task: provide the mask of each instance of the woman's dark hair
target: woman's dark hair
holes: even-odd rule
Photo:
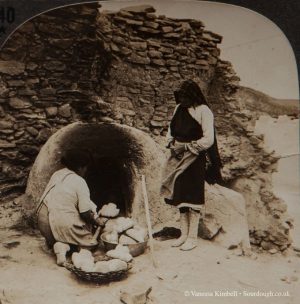
[[[88,150],[82,149],[69,149],[64,151],[61,160],[62,165],[63,165],[69,169],[76,172],[79,168],[89,166],[92,162],[92,155]]]
[[[200,87],[197,83],[192,80],[185,80],[180,87],[178,91],[177,89],[174,93],[176,104],[181,104],[187,107],[195,106],[203,104],[208,105],[207,101]]]

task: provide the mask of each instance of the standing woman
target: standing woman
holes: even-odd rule
[[[168,146],[171,153],[166,165],[161,189],[166,203],[175,206],[179,209],[180,215],[181,236],[173,243],[173,247],[180,247],[181,250],[190,250],[196,247],[197,243],[198,226],[200,217],[200,211],[205,204],[204,187],[206,179],[209,183],[222,182],[222,178],[220,173],[221,163],[214,130],[214,117],[198,84],[191,80],[186,80],[182,84],[179,90],[174,92],[175,98],[177,104],[170,124],[167,136]],[[208,158],[210,163],[210,177],[206,176],[206,169],[208,165]]]

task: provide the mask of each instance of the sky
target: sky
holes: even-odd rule
[[[174,18],[188,18],[201,20],[205,25],[205,29],[212,31],[223,36],[223,40],[219,47],[221,50],[221,59],[231,61],[236,72],[241,79],[240,84],[260,91],[276,98],[291,99],[299,99],[298,79],[296,61],[292,48],[283,32],[271,21],[265,17],[253,11],[237,6],[221,3],[186,0],[152,0],[146,1],[142,0],[128,1],[120,0],[118,1],[100,2],[102,6],[101,10],[105,9],[114,10],[118,10],[122,7],[145,4],[152,5],[156,10],[156,14]]]

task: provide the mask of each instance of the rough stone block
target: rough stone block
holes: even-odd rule
[[[152,13],[146,13],[146,18],[147,18],[151,20],[155,20],[157,18],[156,14]]]
[[[71,106],[68,104],[66,104],[64,105],[60,107],[59,106],[58,113],[59,115],[65,118],[67,118],[71,117],[72,113],[71,112]]]
[[[148,33],[153,34],[159,34],[160,32],[160,31],[155,29],[144,26],[142,26],[138,27],[138,29],[139,31]]]
[[[13,76],[18,75],[24,73],[25,69],[25,64],[20,62],[14,61],[0,61],[0,73],[1,73]]]
[[[4,134],[6,135],[8,140],[12,140],[15,138],[13,137],[8,135],[12,135],[14,132],[14,130],[6,129],[0,129],[0,133]]]
[[[49,19],[48,22],[38,24],[38,28],[40,32],[47,34],[48,34],[51,36],[55,36],[61,38],[70,38],[74,35],[67,27],[63,26],[61,26],[58,28],[57,24],[49,22]]]
[[[31,127],[26,127],[26,131],[30,134],[35,137],[38,135],[39,131],[33,127],[29,126]]]
[[[128,44],[131,45],[129,46],[136,50],[143,51],[147,49],[147,43],[146,41],[142,42],[138,42],[132,41]]]
[[[159,23],[150,21],[145,21],[144,24],[145,26],[150,28],[157,29],[159,27]]]
[[[203,21],[202,23],[200,20],[198,20],[193,19],[189,21],[190,25],[194,28],[199,28],[204,27]]]
[[[230,189],[221,186],[217,184],[211,185],[206,184],[206,196],[205,213],[213,215],[207,219],[206,226],[210,225],[216,229],[216,223],[222,226],[222,233],[219,233],[215,240],[227,248],[232,245],[237,245],[242,244],[243,249],[249,249],[250,245],[247,216],[246,211],[245,200],[241,194]]]
[[[121,9],[124,11],[126,11],[134,14],[145,13],[154,13],[155,11],[154,7],[149,5],[138,5],[136,6],[131,6]]]
[[[132,49],[131,51],[130,49],[125,47],[121,47],[119,50],[121,54],[123,54],[124,56],[128,56],[132,53]]]
[[[141,92],[141,90],[136,88],[129,87],[128,90],[130,93],[135,94],[140,94]]]
[[[136,20],[132,19],[124,18],[124,21],[129,25],[134,25],[141,26],[143,25],[143,21]]]
[[[215,65],[217,62],[217,58],[210,56],[208,59],[208,63],[211,65]]]
[[[40,82],[39,78],[28,78],[30,79],[26,79],[26,83],[29,85],[34,85],[39,83]]]
[[[69,21],[66,25],[68,28],[77,33],[80,33],[92,28],[92,26],[88,26],[79,22],[71,22]]]
[[[204,66],[208,66],[209,65],[208,61],[204,59],[199,59],[201,60],[196,60],[195,64],[196,63],[198,65]]]
[[[152,47],[160,48],[161,46],[161,42],[159,41],[157,41],[149,39],[148,40],[147,42],[149,46],[154,46]]]
[[[4,117],[5,116],[5,112],[2,106],[0,104],[0,117]]]
[[[170,47],[162,47],[158,50],[161,52],[165,54],[172,54],[174,51],[174,49]]]
[[[118,46],[114,43],[110,43],[110,47],[111,51],[116,52],[120,52],[120,50]]]
[[[169,66],[178,66],[180,64],[177,60],[169,59],[167,60],[166,61],[166,65]]]
[[[189,22],[182,22],[181,25],[181,30],[184,32],[191,32],[192,28]]]
[[[117,14],[123,17],[129,18],[133,18],[135,16],[129,12],[125,10],[121,9]]]
[[[163,26],[162,29],[163,34],[164,33],[168,33],[173,32],[174,28],[173,30],[173,27],[169,26]]]
[[[215,42],[217,43],[221,43],[223,37],[219,35],[209,31],[203,31],[202,38],[202,39],[210,41],[210,40]]]
[[[210,240],[214,238],[219,232],[222,227],[216,220],[214,217],[210,218],[211,217],[205,217],[200,219],[198,229],[198,236],[199,236],[204,239],[208,239]]]
[[[14,123],[10,120],[2,120],[1,118],[0,123],[0,130],[11,129],[13,127]]]
[[[168,123],[169,122],[163,121],[159,121],[151,120],[150,123],[151,126],[154,127],[165,127]]]
[[[148,296],[152,289],[152,287],[146,288],[148,287],[136,286],[133,288],[128,289],[125,291],[121,291],[120,299],[122,303],[127,304],[146,304],[148,299]]]
[[[180,33],[166,33],[162,35],[164,36],[162,37],[169,38],[174,38],[178,39],[182,36],[181,35]]]
[[[166,114],[168,111],[168,107],[164,105],[162,106],[157,106],[155,109],[156,112],[163,112],[161,113]]]
[[[22,80],[9,80],[11,81],[7,81],[8,85],[14,87],[20,87],[25,85],[25,82]]]
[[[45,69],[49,70],[50,71],[64,71],[66,68],[65,64],[63,62],[55,60],[51,61],[46,62],[44,65],[43,65]]]
[[[32,106],[29,102],[24,100],[17,97],[12,97],[11,99],[10,97],[9,103],[10,107],[14,108],[15,109],[23,109],[30,108]]]
[[[151,102],[150,101],[145,99],[141,97],[140,96],[139,101],[141,104],[151,104]]]
[[[182,46],[177,46],[176,48],[175,46],[175,51],[183,55],[186,55],[188,53],[188,49],[186,47]]]
[[[5,140],[1,139],[0,140],[0,148],[15,148],[16,146],[17,145],[13,142],[9,142]]]
[[[164,55],[160,52],[155,50],[151,50],[149,51],[148,52],[148,56],[151,58],[162,58],[162,55]]]
[[[128,42],[123,38],[119,36],[113,36],[112,39],[112,41],[120,45],[122,45],[127,47],[128,46]]]
[[[66,49],[70,48],[73,44],[74,43],[74,39],[59,39],[49,38],[49,43],[55,47],[57,47],[61,49]]]
[[[151,62],[156,65],[161,66],[165,66],[166,64],[164,60],[162,59],[151,59]]]
[[[38,66],[37,64],[33,62],[30,62],[26,64],[26,70],[30,70],[31,71],[35,70]]]
[[[152,119],[157,122],[164,121],[166,120],[166,117],[158,116],[159,115],[154,115]]]
[[[22,137],[25,132],[24,130],[21,131],[17,131],[14,135],[15,139],[17,139],[21,137],[21,135]]]
[[[260,244],[263,249],[268,251],[273,249],[277,249],[278,247],[274,244],[271,242],[262,241],[261,244]]]
[[[7,88],[4,84],[0,83],[0,96],[3,98],[0,98],[0,103],[3,103],[7,100],[3,99],[9,96],[10,97],[11,97],[16,95],[14,91],[10,91],[9,88]]]
[[[29,21],[27,21],[27,22],[23,24],[19,29],[18,27],[18,31],[20,31],[22,33],[32,33],[34,30],[34,26],[33,22]]]
[[[136,112],[132,110],[126,109],[121,109],[122,114],[129,116],[135,116],[136,114]]]
[[[32,90],[28,88],[22,90],[18,90],[18,94],[22,96],[32,96],[36,95],[36,91]]]
[[[50,128],[44,128],[40,130],[38,136],[37,135],[37,140],[41,143],[43,143],[47,141],[48,139],[52,134],[52,132]]]
[[[150,59],[147,57],[143,57],[133,53],[128,57],[128,60],[134,63],[142,64],[146,64],[144,65],[150,64]]]
[[[28,156],[36,156],[38,154],[39,150],[39,148],[32,145],[22,144],[24,145],[19,145],[18,147],[20,152],[25,155]]]
[[[55,95],[57,90],[53,88],[44,88],[39,91],[41,95]]]

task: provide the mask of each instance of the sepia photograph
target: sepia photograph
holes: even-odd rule
[[[296,58],[288,39],[279,27],[265,16],[244,7],[219,2],[184,0],[89,1],[50,6],[50,1],[40,1],[46,4],[44,10],[31,9],[33,13],[7,36],[0,49],[0,304],[129,304],[236,303],[293,304],[299,302],[300,256],[299,107],[299,83]],[[13,24],[18,12],[13,6],[2,5],[0,12],[0,37],[5,24]]]

